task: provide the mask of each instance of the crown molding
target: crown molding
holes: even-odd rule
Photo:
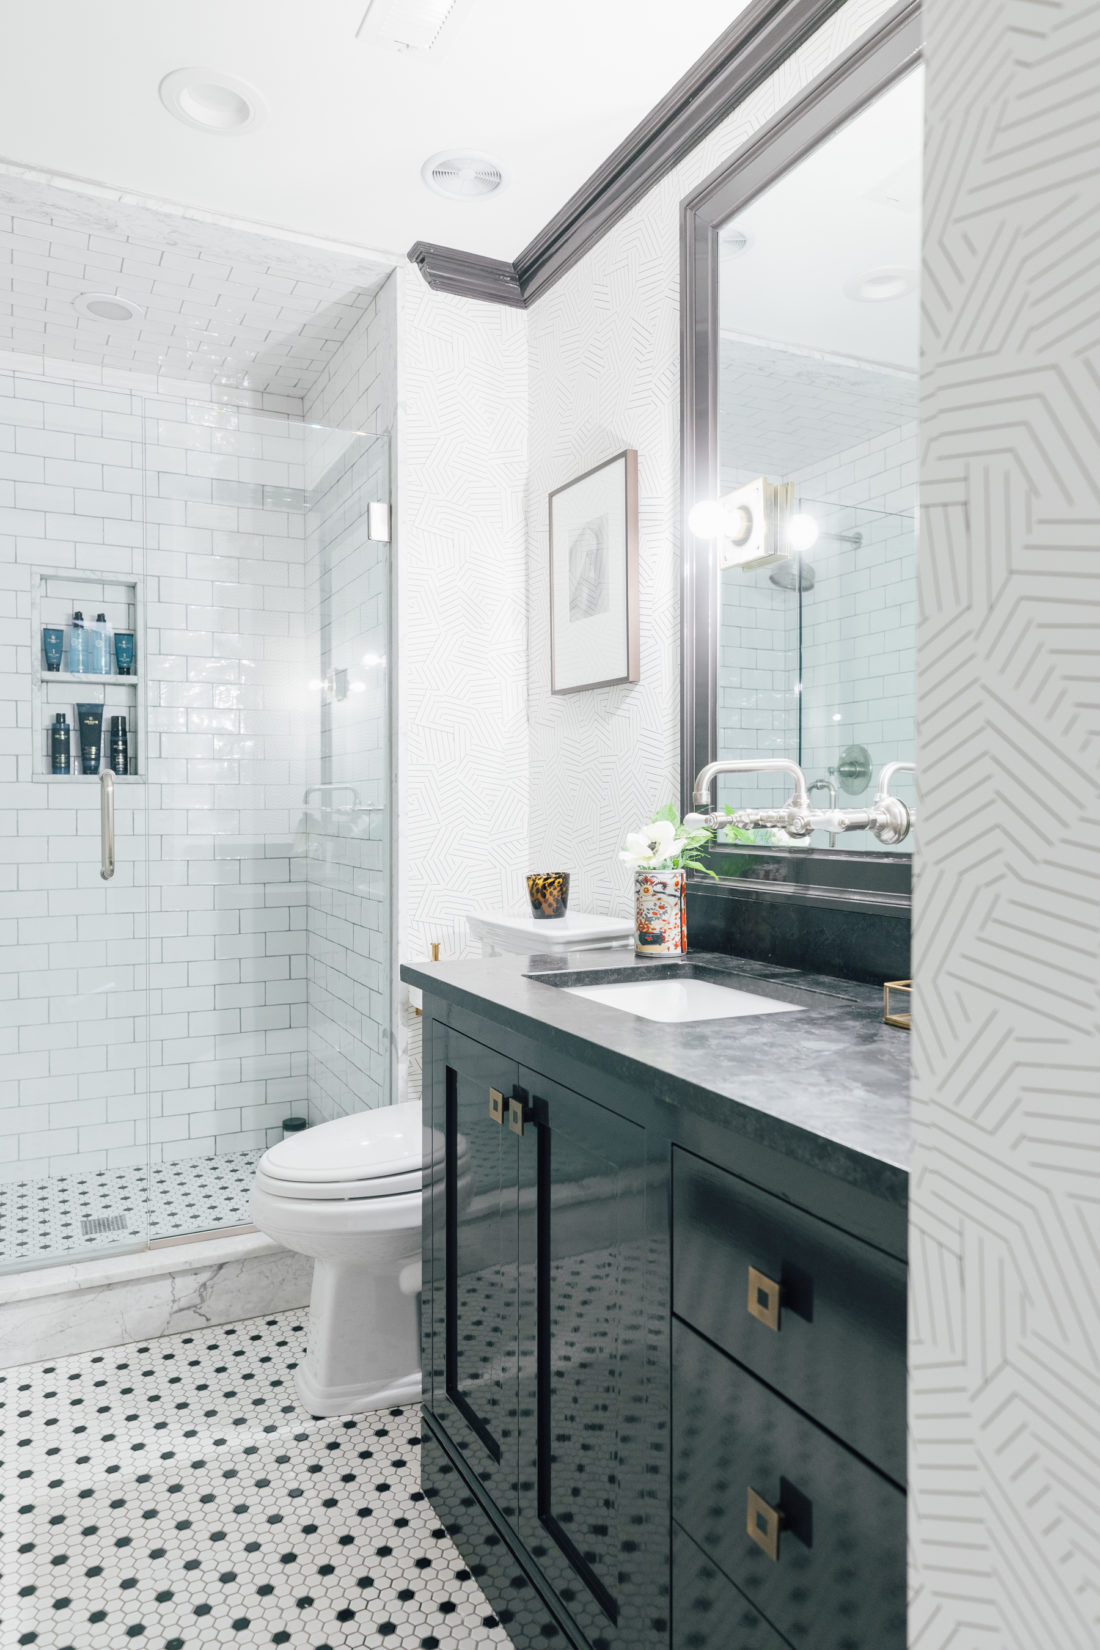
[[[846,0],[750,0],[750,4],[512,262],[418,241],[407,254],[432,289],[516,307],[528,307],[592,249],[600,239],[747,97]]]

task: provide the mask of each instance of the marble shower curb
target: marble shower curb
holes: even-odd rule
[[[259,1232],[254,1232],[0,1276],[0,1368],[88,1351],[307,1306],[314,1262],[308,1257],[291,1253]]]

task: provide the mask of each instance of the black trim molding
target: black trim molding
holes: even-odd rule
[[[408,252],[408,259],[416,264],[428,286],[433,290],[460,296],[476,298],[512,307],[524,308],[525,304],[514,265],[508,261],[492,259],[418,240]]]
[[[845,0],[752,0],[742,13],[511,263],[418,241],[407,254],[433,290],[525,308],[577,263],[628,211],[702,141],[841,5]]]

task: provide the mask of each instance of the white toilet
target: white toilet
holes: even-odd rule
[[[345,1116],[290,1136],[267,1151],[258,1164],[252,1199],[252,1218],[258,1229],[290,1250],[315,1257],[306,1353],[294,1374],[298,1393],[305,1407],[316,1416],[342,1415],[418,1401],[421,1391],[418,1316],[424,1142],[419,1101]],[[442,1173],[442,1154],[432,1152],[427,1174]]]

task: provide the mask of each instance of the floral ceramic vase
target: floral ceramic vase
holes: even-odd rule
[[[635,875],[635,952],[639,955],[680,955],[686,953],[686,925],[685,902],[686,872],[682,870],[654,870],[638,869]]]

